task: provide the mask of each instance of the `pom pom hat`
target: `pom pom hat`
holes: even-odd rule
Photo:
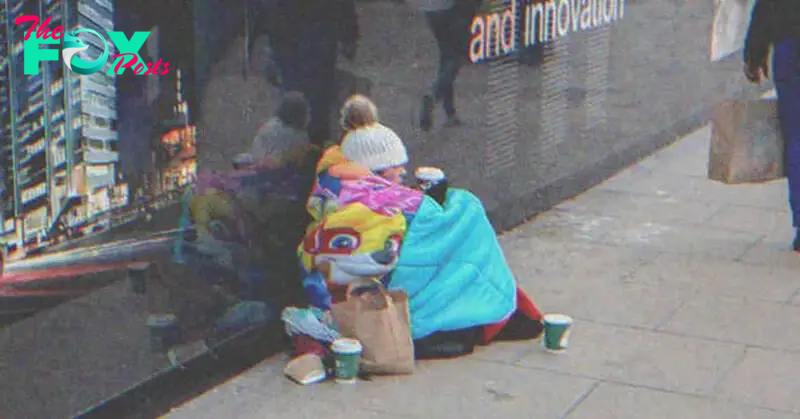
[[[343,140],[341,147],[341,151],[347,159],[362,165],[374,172],[408,164],[408,157],[406,148],[399,136],[391,129],[378,123],[350,131]]]

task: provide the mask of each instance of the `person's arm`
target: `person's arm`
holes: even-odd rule
[[[756,0],[751,13],[751,19],[745,41],[743,58],[746,65],[751,69],[766,69],[768,65],[767,61],[769,53],[770,45],[774,40],[773,31],[775,24],[775,13],[773,0]]]
[[[267,139],[265,134],[260,128],[253,140],[251,150],[251,154],[255,160],[260,160],[264,158],[267,154],[267,147],[266,143],[268,139]]]
[[[372,174],[370,170],[354,162],[346,162],[342,163],[336,164],[327,169],[330,175],[343,180],[355,180],[362,179]]]
[[[280,131],[281,125],[279,121],[275,118],[271,118],[259,128],[254,138],[251,150],[251,154],[257,162],[272,161],[277,161],[276,155],[278,150],[276,150],[277,145],[281,144],[280,138],[282,134]]]

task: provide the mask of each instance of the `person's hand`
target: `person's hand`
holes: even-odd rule
[[[347,60],[352,61],[355,59],[357,51],[357,40],[348,40],[342,42],[341,50],[343,55]]]
[[[256,166],[257,168],[269,170],[274,170],[280,168],[282,164],[281,164],[280,160],[273,156],[268,155],[257,162]]]
[[[768,74],[768,68],[766,62],[760,66],[748,63],[745,63],[743,69],[745,76],[750,83],[760,84],[764,75]]]

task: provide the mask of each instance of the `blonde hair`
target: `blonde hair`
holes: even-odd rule
[[[342,106],[340,112],[341,116],[340,121],[340,125],[345,131],[349,131],[371,125],[378,122],[378,113],[377,108],[373,101],[364,95],[356,94],[349,97]]]

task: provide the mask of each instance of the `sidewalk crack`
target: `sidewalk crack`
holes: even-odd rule
[[[790,297],[785,301],[785,304],[793,305],[792,303],[799,294],[800,296],[800,288],[798,288],[798,289],[794,291]]]
[[[719,387],[726,378],[728,378],[735,368],[741,364],[745,359],[751,347],[747,345],[745,345],[741,353],[734,361],[719,377],[712,386],[710,390],[710,394],[716,394]]]
[[[598,388],[602,381],[598,380],[570,406],[564,414],[559,419],[567,419],[594,391]]]
[[[660,320],[652,330],[658,332],[663,332],[663,330],[669,323],[680,311],[682,309],[686,306],[686,301],[681,301],[676,308],[672,310],[666,315],[664,317],[661,321]]]

